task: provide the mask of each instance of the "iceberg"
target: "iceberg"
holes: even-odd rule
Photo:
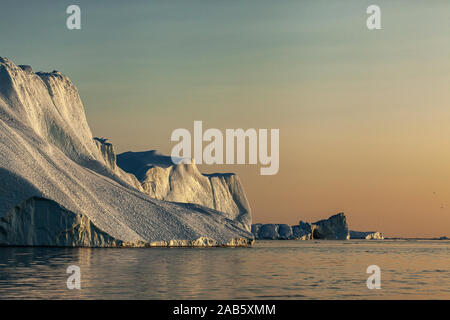
[[[365,232],[349,230],[350,236],[350,238],[353,239],[357,239],[376,240],[383,240],[384,238],[383,234],[380,232],[375,231],[371,231]]]
[[[36,246],[133,247],[170,246],[245,246],[253,244],[253,236],[246,228],[252,223],[250,214],[242,214],[244,209],[223,211],[226,202],[207,207],[202,204],[173,202],[152,197],[144,192],[142,185],[134,175],[124,171],[115,163],[113,147],[104,139],[93,139],[77,89],[68,77],[57,71],[48,73],[40,72],[35,73],[30,66],[17,66],[8,59],[0,57],[0,245],[13,246],[17,245]],[[239,199],[239,185],[230,178],[218,176],[214,179],[204,176],[212,184],[229,179],[225,185],[236,194],[234,205],[245,204],[244,198]],[[226,192],[218,187],[216,192]]]
[[[298,225],[291,226],[284,224],[253,224],[251,230],[256,240],[310,240],[314,239],[337,240],[346,240],[350,238],[345,213],[339,213],[328,218],[312,223],[300,221]]]
[[[332,216],[327,219],[325,219],[312,223],[313,239],[341,240],[346,240],[350,239],[347,221],[344,213],[339,213]]]

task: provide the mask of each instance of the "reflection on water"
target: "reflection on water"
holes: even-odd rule
[[[363,241],[351,240],[347,241],[259,241],[251,248],[159,248],[137,249],[0,248],[0,298],[28,299],[32,298],[67,299],[267,299],[392,299],[450,299],[450,241]],[[78,265],[81,269],[81,290],[68,290],[66,286],[66,268],[70,265]],[[381,266],[381,290],[368,290],[366,268],[373,264]]]

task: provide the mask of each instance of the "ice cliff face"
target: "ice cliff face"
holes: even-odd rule
[[[202,174],[195,164],[173,164],[171,157],[162,155],[153,150],[146,152],[128,152],[117,155],[117,164],[125,171],[133,174],[138,178],[142,185],[144,192],[156,199],[170,201],[185,203],[193,203],[217,210],[225,213],[228,218],[241,223],[246,230],[250,231],[251,225],[251,209],[238,176],[232,173],[218,174]]]
[[[94,142],[99,150],[108,168],[109,168],[114,171],[117,169],[116,162],[116,157],[113,146],[111,143],[106,142],[107,139],[100,138],[94,137]]]
[[[312,223],[312,227],[313,237],[315,239],[343,240],[350,239],[349,234],[348,225],[346,219],[345,213],[339,213],[334,215],[327,219],[322,220]]]
[[[103,174],[110,175],[111,173],[115,176],[119,176],[123,180],[138,190],[143,192],[143,189],[140,183],[134,175],[125,172],[117,166],[116,161],[116,156],[113,145],[105,141],[107,140],[105,139],[94,137],[94,142],[96,146],[100,152],[102,159],[106,166],[106,171],[103,171]]]
[[[5,245],[123,246],[186,245],[210,246],[215,245],[247,245],[253,242],[252,235],[242,227],[242,222],[220,211],[192,204],[180,204],[157,200],[141,192],[142,187],[135,177],[123,171],[114,163],[112,147],[100,139],[94,141],[85,117],[84,110],[76,88],[68,78],[59,72],[45,73],[36,73],[28,66],[18,67],[8,59],[0,58],[0,244]]]
[[[8,212],[4,217],[0,218],[0,245],[39,246],[45,246],[49,245],[60,246],[92,246],[99,247],[122,246],[122,242],[113,238],[100,230],[85,216],[68,211],[55,202],[50,200],[33,197],[25,201]]]

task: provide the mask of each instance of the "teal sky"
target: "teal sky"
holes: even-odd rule
[[[193,120],[203,120],[205,128],[280,128],[280,174],[272,177],[260,177],[258,166],[203,167],[203,171],[234,171],[240,174],[254,210],[254,222],[297,223],[299,219],[308,220],[323,218],[338,211],[346,211],[355,229],[376,229],[392,235],[419,236],[436,236],[450,232],[450,107],[450,1],[393,0],[375,1],[356,0],[336,1],[325,0],[295,1],[236,0],[220,1],[19,1],[1,1],[0,10],[0,55],[10,58],[17,64],[29,64],[37,71],[59,70],[69,76],[79,89],[93,134],[110,138],[117,151],[157,149],[167,154],[171,151],[170,133],[177,128],[192,128]],[[375,3],[382,8],[382,31],[368,31],[366,27],[366,7]],[[66,6],[78,3],[82,12],[82,30],[66,30]],[[433,192],[439,193],[439,199],[432,199]]]

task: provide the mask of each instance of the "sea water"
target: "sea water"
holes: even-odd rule
[[[217,299],[450,299],[450,241],[402,240],[380,240],[314,241],[257,241],[253,247],[245,248],[168,248],[122,249],[56,248],[0,248],[0,299]],[[381,273],[381,289],[369,289],[366,282],[371,275],[366,272],[369,265],[379,266]],[[68,267],[74,265],[80,268],[81,289],[68,289],[67,280],[71,275],[66,272]]]

